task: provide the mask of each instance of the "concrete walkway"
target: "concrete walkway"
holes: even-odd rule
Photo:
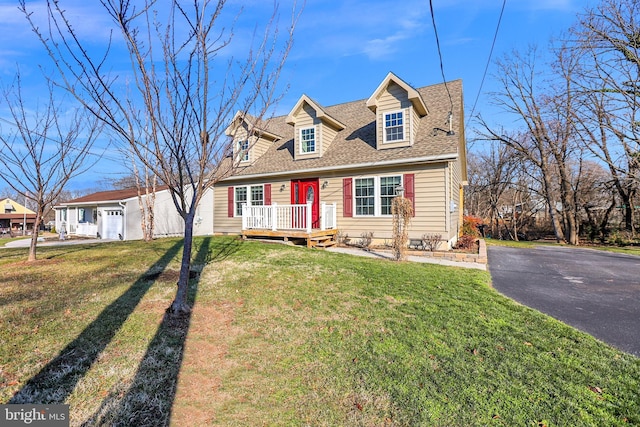
[[[115,240],[101,239],[70,239],[68,240],[53,240],[39,241],[37,245],[38,247],[49,246],[57,246],[76,245],[81,244],[104,243],[109,242]],[[0,248],[29,248],[31,240],[29,237],[24,239],[14,240],[8,241],[5,245],[0,239]]]
[[[428,263],[448,266],[486,270],[486,264],[472,262],[454,261],[431,257],[423,256],[408,256],[406,260],[413,262]],[[392,260],[393,258],[390,252],[371,250],[367,251],[357,248],[329,247],[324,250],[331,252],[348,254],[357,256],[361,256],[373,258],[378,258]]]

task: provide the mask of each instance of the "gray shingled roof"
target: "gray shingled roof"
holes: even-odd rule
[[[283,137],[283,139],[275,141],[266,153],[249,166],[237,170],[230,179],[249,175],[274,174],[307,170],[339,168],[351,165],[360,165],[364,166],[389,161],[398,161],[429,157],[459,156],[460,138],[465,137],[460,132],[462,105],[462,80],[446,82],[453,102],[453,109],[444,83],[417,89],[429,110],[429,114],[419,120],[417,135],[411,147],[376,150],[375,115],[366,105],[366,99],[336,105],[324,108],[325,112],[344,124],[346,128],[338,133],[333,141],[320,158],[300,160],[294,160],[294,126],[286,123],[286,115],[269,119],[263,129],[269,132]],[[455,135],[447,135],[449,111],[453,111],[453,128]],[[435,127],[444,130],[434,132]]]
[[[138,191],[135,187],[130,189],[101,191],[60,203],[62,205],[85,203],[94,202],[115,202],[124,200],[138,196]],[[168,189],[168,187],[163,185],[156,187],[156,192],[162,191]],[[142,189],[143,195],[144,193],[144,189]]]

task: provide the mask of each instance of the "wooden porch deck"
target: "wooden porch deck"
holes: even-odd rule
[[[337,243],[336,237],[338,229],[318,230],[313,230],[309,233],[301,230],[277,230],[277,231],[262,229],[247,229],[242,231],[242,236],[244,239],[251,238],[257,238],[282,239],[286,242],[292,242],[295,244],[305,243],[308,248],[314,248],[312,247],[323,248],[332,246]]]

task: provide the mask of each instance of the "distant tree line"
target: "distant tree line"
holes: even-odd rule
[[[483,218],[486,223],[485,232],[497,238],[512,239],[530,238],[548,232],[559,242],[578,244],[581,237],[597,240],[632,240],[637,237],[640,176],[640,22],[640,2],[633,0],[605,0],[596,6],[585,10],[561,41],[552,44],[552,61],[541,65],[541,53],[535,46],[524,52],[514,52],[497,61],[500,89],[490,96],[494,104],[517,118],[518,128],[512,129],[493,125],[480,115],[476,118],[479,124],[478,139],[488,142],[488,149],[469,155],[469,186],[467,190],[467,206],[469,213]]]

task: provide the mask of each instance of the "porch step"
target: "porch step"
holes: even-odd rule
[[[322,242],[318,242],[315,247],[324,248],[333,246],[337,244],[337,242],[333,240],[329,240]]]
[[[313,237],[309,239],[309,246],[311,247],[324,248],[333,246],[337,244],[338,243],[334,240],[333,235],[326,235],[328,236],[323,236]]]

